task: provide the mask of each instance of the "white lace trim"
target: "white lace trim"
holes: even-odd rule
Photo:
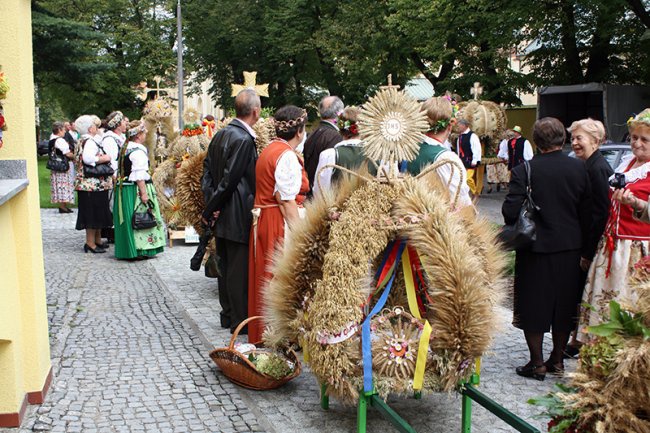
[[[625,177],[626,183],[630,183],[647,178],[650,171],[650,162],[647,162],[640,166],[625,172]],[[623,173],[626,168],[630,165],[631,161],[636,157],[632,154],[625,157],[624,158],[614,172],[619,173]],[[615,178],[613,174],[610,178],[611,179]]]

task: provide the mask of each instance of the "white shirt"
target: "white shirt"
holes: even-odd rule
[[[469,195],[469,188],[466,182],[462,178],[461,173],[455,168],[452,175],[452,167],[446,164],[437,168],[436,171],[442,182],[446,186],[448,181],[449,183],[448,187],[451,199],[453,200],[459,187],[460,189],[458,204],[459,208],[472,205],[471,199]],[[455,162],[463,166],[459,156],[450,151],[445,151],[440,154],[435,162],[447,160]],[[424,135],[424,143],[428,145],[435,145],[444,146],[444,144],[433,138]],[[451,176],[451,181],[449,182],[449,180]]]
[[[315,173],[317,177],[315,179],[312,188],[314,197],[320,196],[322,187],[322,191],[326,191],[331,189],[331,179],[335,169],[332,167],[322,168],[328,165],[336,164],[336,148],[342,146],[354,146],[356,147],[361,145],[361,139],[349,139],[340,142],[335,145],[334,148],[330,148],[320,152],[318,165]],[[319,180],[320,182],[320,188],[319,185]]]
[[[236,118],[232,120],[235,121],[240,122],[238,123],[244,126],[244,127],[254,139],[258,138],[255,132],[250,125],[238,118]]]
[[[116,173],[117,171],[119,151],[124,142],[124,138],[113,131],[107,131],[102,138],[101,145],[106,153],[111,157],[111,166]]]
[[[480,140],[478,136],[469,129],[468,129],[461,135],[470,134],[470,143],[472,154],[472,160],[471,164],[474,165],[480,161],[482,156],[482,152]],[[457,153],[460,154],[460,135],[457,139]]]
[[[129,142],[127,149],[127,153],[130,152],[129,157],[132,164],[131,172],[128,178],[129,181],[134,182],[140,180],[146,181],[151,179],[149,172],[148,174],[149,164],[148,153],[146,147],[139,143]]]
[[[65,139],[54,134],[50,135],[50,140],[55,139],[54,147],[62,152],[64,155],[70,152],[70,149],[69,145]]]
[[[98,155],[100,151],[97,142],[98,138],[97,136],[83,135],[80,139],[85,140],[85,144],[83,146],[82,159],[84,164],[95,166],[99,159]]]
[[[508,149],[508,140],[503,139],[499,145],[498,157],[507,161],[509,160]],[[523,155],[524,159],[528,161],[532,159],[534,155],[531,143],[526,139],[524,143],[524,153]]]
[[[279,191],[281,200],[294,200],[299,193],[302,182],[302,167],[295,152],[287,145],[288,151],[284,152],[280,157],[276,165],[274,174],[275,182],[274,193]]]

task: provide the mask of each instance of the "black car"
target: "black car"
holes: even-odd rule
[[[37,143],[37,155],[39,156],[43,156],[48,154],[49,152],[49,140],[42,140],[38,142]]]
[[[628,155],[632,152],[630,143],[625,142],[623,143],[608,143],[601,145],[599,149],[602,154],[613,169],[616,169],[620,164],[623,158]],[[568,154],[572,157],[575,157],[575,153],[573,151]]]

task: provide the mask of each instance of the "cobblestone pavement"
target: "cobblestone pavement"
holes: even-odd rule
[[[42,210],[48,306],[54,375],[52,387],[43,406],[31,407],[21,429],[7,430],[0,429],[0,433],[38,431],[67,432],[223,432],[246,431],[285,432],[356,432],[356,410],[331,399],[329,412],[320,409],[317,382],[306,365],[299,377],[278,390],[262,392],[251,391],[230,384],[207,357],[211,348],[227,346],[231,334],[219,326],[216,280],[205,278],[202,272],[189,271],[189,261],[195,246],[177,243],[155,259],[137,262],[116,261],[110,252],[100,256],[82,253],[83,233],[73,231],[75,215],[60,215],[54,210]],[[504,323],[490,352],[483,358],[481,391],[545,432],[545,421],[532,419],[539,409],[526,404],[526,399],[547,393],[559,379],[548,377],[544,383],[521,378],[514,374],[514,367],[527,362],[527,352],[522,333],[509,325],[511,311],[500,308]],[[428,395],[420,399],[389,398],[389,404],[419,432],[460,432],[460,395],[453,393]],[[472,431],[477,433],[514,432],[510,427],[475,404]],[[369,409],[368,431],[395,431],[374,409]],[[495,223],[500,201],[480,198],[477,206]],[[575,361],[567,364],[569,370],[575,368]]]

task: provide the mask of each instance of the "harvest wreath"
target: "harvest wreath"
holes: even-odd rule
[[[473,373],[472,362],[488,348],[497,326],[494,308],[502,295],[505,260],[491,225],[476,216],[473,208],[456,209],[457,194],[450,198],[447,180],[430,183],[423,177],[440,166],[454,163],[436,162],[417,177],[390,175],[379,181],[362,172],[344,177],[335,193],[325,193],[308,204],[306,218],[292,228],[290,240],[276,255],[273,270],[274,275],[265,292],[267,331],[263,339],[269,348],[300,340],[306,360],[318,380],[327,386],[328,393],[347,403],[355,404],[361,390],[365,392],[376,390],[379,394],[450,391]],[[362,128],[386,128],[384,112],[391,122],[405,118],[411,119],[393,128],[383,140],[389,144],[365,143],[372,151],[373,159],[399,160],[403,154],[413,158],[417,146],[400,147],[400,141],[391,141],[393,132],[406,140],[418,139],[418,130],[426,130],[412,104],[395,103],[403,94],[390,89],[391,95],[380,95],[364,107],[367,115],[360,124],[361,134],[367,141],[380,136]],[[409,112],[398,111],[404,105]]]

